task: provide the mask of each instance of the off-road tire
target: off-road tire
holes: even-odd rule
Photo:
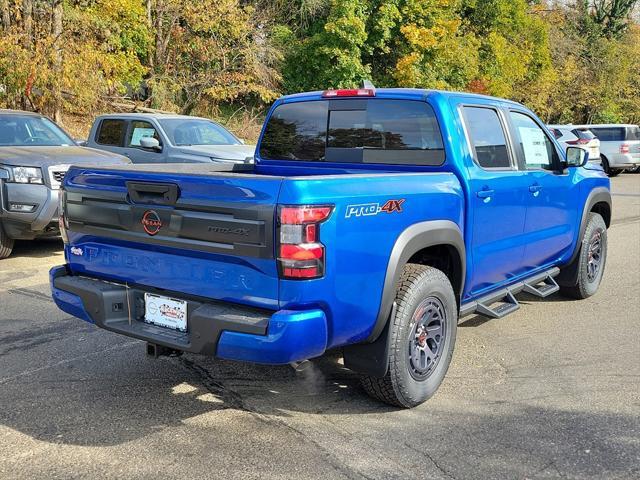
[[[370,396],[381,401],[397,407],[410,408],[421,404],[434,394],[442,382],[450,364],[455,344],[458,315],[456,300],[450,281],[443,272],[432,267],[415,264],[407,264],[404,268],[403,273],[397,287],[396,302],[397,306],[395,315],[389,326],[390,346],[388,372],[384,378],[365,376],[361,379],[363,387]],[[436,298],[441,304],[445,317],[442,322],[445,326],[440,354],[430,374],[422,380],[416,380],[410,372],[410,362],[409,353],[415,326],[418,319],[414,318],[417,309],[429,298]]]
[[[607,230],[606,225],[601,215],[591,212],[588,217],[587,222],[580,246],[580,252],[574,261],[578,262],[577,269],[577,284],[570,286],[565,286],[561,287],[561,293],[568,297],[576,299],[585,299],[595,294],[597,291],[601,282],[606,263],[607,249],[608,244],[607,239]],[[595,235],[600,235],[601,249],[600,256],[601,260],[596,275],[590,278],[589,272],[590,248]]]
[[[14,243],[14,239],[8,237],[1,223],[0,224],[0,259],[4,259],[11,255],[13,249]]]

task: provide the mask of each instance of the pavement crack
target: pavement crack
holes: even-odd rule
[[[8,293],[22,295],[30,298],[42,300],[49,302],[53,299],[48,295],[38,291],[25,288],[15,288],[7,290]]]
[[[240,394],[216,380],[208,370],[195,362],[182,356],[177,359],[185,368],[196,375],[199,379],[202,385],[212,394],[219,397],[223,400],[226,407],[254,413],[256,413],[246,407],[242,397]]]
[[[436,468],[439,471],[445,476],[453,480],[457,480],[455,476],[441,465],[438,460],[431,455],[428,451],[424,450],[419,450],[404,441],[404,445],[411,450],[422,455],[428,459]]]

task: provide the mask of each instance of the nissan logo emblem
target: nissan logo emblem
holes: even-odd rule
[[[156,211],[152,210],[147,210],[142,217],[141,223],[145,232],[149,235],[153,236],[157,234],[160,230],[163,224],[159,216]]]

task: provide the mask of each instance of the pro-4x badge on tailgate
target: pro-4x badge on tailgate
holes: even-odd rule
[[[373,203],[353,205],[347,205],[345,218],[355,217],[376,215],[379,213],[391,213],[395,212],[402,213],[402,205],[406,199],[398,199],[396,200],[389,200],[382,206],[378,203]]]

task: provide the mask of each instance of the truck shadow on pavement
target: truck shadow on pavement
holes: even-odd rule
[[[26,257],[33,258],[45,258],[50,257],[54,254],[63,252],[63,243],[60,237],[52,237],[50,238],[44,238],[28,241],[16,241],[13,251],[9,258],[22,258]]]
[[[340,365],[332,355],[315,360],[298,372],[289,366],[273,367],[239,364],[189,355],[175,358],[147,359],[140,354],[142,343],[129,342],[112,346],[104,354],[81,358],[17,377],[0,385],[0,423],[16,431],[43,442],[82,446],[113,446],[164,433],[167,428],[184,426],[198,421],[198,435],[232,445],[240,424],[244,431],[285,428],[305,436],[330,435],[337,441],[346,435],[350,442],[377,445],[381,451],[413,449],[418,456],[423,449],[453,468],[463,459],[479,471],[505,468],[503,478],[513,478],[534,467],[546,476],[559,477],[566,465],[576,477],[597,477],[603,474],[631,475],[637,467],[637,418],[626,414],[600,413],[585,409],[559,410],[532,400],[520,399],[487,402],[479,399],[469,405],[469,399],[444,398],[452,393],[439,394],[424,405],[412,410],[395,409],[368,398],[359,386],[357,376]],[[251,448],[270,448],[271,437],[256,433],[245,440]]]

